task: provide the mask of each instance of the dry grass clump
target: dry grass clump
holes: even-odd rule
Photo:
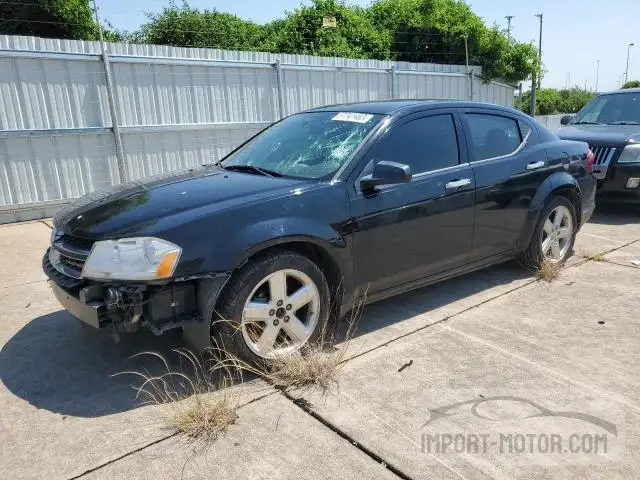
[[[216,396],[212,394],[207,395],[201,394],[195,394],[173,405],[173,411],[168,420],[168,424],[177,431],[193,438],[208,441],[214,440],[226,430],[228,426],[232,425],[238,417],[236,410],[237,406],[227,395]]]
[[[145,404],[166,406],[166,424],[174,430],[191,438],[207,442],[217,439],[238,418],[237,411],[240,404],[239,399],[232,396],[230,386],[242,382],[245,373],[256,375],[280,390],[286,391],[291,389],[300,390],[317,387],[324,393],[332,386],[338,384],[338,374],[344,365],[363,304],[359,304],[347,322],[342,322],[331,331],[329,325],[324,325],[316,340],[308,342],[301,350],[280,354],[276,357],[256,364],[250,364],[238,358],[221,344],[208,349],[205,361],[189,350],[179,349],[173,350],[181,360],[180,372],[172,369],[164,356],[153,352],[144,352],[135,356],[147,355],[159,359],[163,366],[162,373],[155,375],[144,372],[128,371],[120,374],[132,374],[142,379],[142,384],[136,388],[137,396]]]
[[[260,374],[263,378],[274,386],[286,390],[293,389],[302,390],[315,387],[319,388],[325,393],[333,386],[337,386],[339,373],[346,363],[347,354],[351,349],[353,337],[356,331],[363,304],[363,302],[355,306],[349,319],[331,328],[327,324],[323,327],[317,339],[306,344],[298,351],[282,354],[272,359],[267,360]]]
[[[332,384],[337,384],[337,376],[343,364],[342,360],[341,349],[332,352],[321,349],[314,345],[306,348],[300,352],[293,352],[268,361],[268,366],[263,376],[276,387],[286,389],[298,389],[316,387],[326,390],[330,388]]]
[[[545,281],[549,283],[555,280],[560,276],[561,266],[560,262],[555,262],[543,261],[540,265],[536,271],[536,277],[538,280]]]
[[[132,374],[142,379],[142,384],[135,388],[137,392],[136,396],[143,404],[160,405],[166,407],[165,423],[174,430],[194,439],[209,441],[218,438],[237,418],[238,399],[227,389],[242,378],[242,368],[229,359],[212,358],[206,361],[202,360],[191,351],[184,349],[173,350],[184,364],[178,372],[172,369],[164,356],[154,352],[144,352],[134,356],[150,356],[158,358],[163,363],[163,372],[157,375],[152,375],[147,372],[128,371],[121,374]]]
[[[603,254],[599,253],[597,253],[584,257],[587,258],[589,260],[597,262],[604,262],[607,260],[606,259]]]

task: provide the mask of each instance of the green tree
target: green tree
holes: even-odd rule
[[[640,80],[636,80],[632,81],[629,81],[625,83],[622,87],[622,89],[636,88],[640,88]]]
[[[93,19],[92,10],[89,5],[89,0],[2,0],[0,4],[0,34],[15,35],[25,35],[52,38],[92,40],[97,38],[97,27]]]
[[[245,49],[249,50],[258,49],[265,39],[265,28],[253,22],[242,19],[234,15],[220,12],[214,9],[201,11],[191,7],[185,2],[179,7],[173,1],[159,14],[148,14],[149,22],[141,26],[141,30],[134,35],[136,39],[141,40],[145,43],[190,47],[203,47],[227,49]]]
[[[544,88],[536,91],[536,115],[549,115],[561,113],[574,113],[578,111],[595,96],[595,92],[576,87],[569,89],[562,89]],[[530,104],[530,92],[525,92],[523,96],[523,110],[528,113]]]
[[[262,25],[216,10],[199,10],[191,7],[184,1],[179,7],[172,1],[160,13],[148,15],[149,21],[133,34],[110,32],[111,38],[148,43],[190,47],[205,47],[227,49],[238,49],[357,58],[384,59],[419,62],[465,64],[465,37],[468,41],[470,63],[482,66],[485,80],[500,78],[512,83],[523,80],[538,70],[537,53],[532,45],[508,39],[504,32],[497,27],[488,28],[463,0],[377,0],[368,8],[350,5],[343,0],[311,0],[310,4],[286,13],[284,18]],[[336,27],[325,27],[322,20],[327,17],[335,17]]]
[[[366,10],[356,6],[349,6],[338,0],[313,0],[310,6],[302,6],[289,13],[284,20],[278,20],[266,26],[267,32],[267,45],[270,50],[279,52],[357,58],[390,59],[391,34],[386,31],[380,31],[375,28]],[[323,27],[324,17],[335,17],[336,27]]]
[[[595,96],[595,92],[594,92],[577,87],[570,89],[563,89],[559,91],[560,98],[560,102],[557,109],[560,113],[576,113]]]
[[[465,64],[465,36],[467,39],[470,63],[482,66],[485,80],[500,78],[513,83],[526,79],[538,69],[537,54],[535,49],[532,45],[508,39],[504,31],[495,26],[491,28],[486,27],[481,18],[474,14],[465,2],[458,0],[376,0],[370,8],[370,14],[375,26],[388,31],[393,37],[392,49],[396,60],[421,62]]]
[[[480,18],[473,14],[465,3],[452,0],[378,0],[370,7],[370,15],[375,26],[388,31],[393,37],[392,50],[396,59],[402,61],[444,63],[465,63],[464,36],[468,37],[470,42],[474,42],[485,28]]]

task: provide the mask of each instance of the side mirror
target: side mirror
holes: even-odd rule
[[[372,173],[361,178],[360,183],[360,188],[364,191],[373,189],[377,186],[393,184],[406,183],[410,182],[412,178],[411,168],[407,165],[389,161],[380,161],[375,165]]]
[[[562,126],[565,126],[570,123],[570,122],[574,117],[574,115],[565,115],[561,118],[560,122]]]

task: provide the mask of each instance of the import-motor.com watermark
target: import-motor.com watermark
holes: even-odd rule
[[[624,453],[624,435],[621,429],[625,422],[625,411],[619,403],[598,396],[586,396],[584,392],[571,390],[546,394],[534,391],[507,392],[489,395],[479,393],[471,391],[448,391],[430,392],[426,398],[434,399],[429,402],[426,420],[420,427],[420,447],[426,458],[438,458],[445,456],[451,459],[464,461],[470,456],[481,456],[511,462],[546,463],[560,456],[571,463],[609,461]],[[439,399],[454,399],[458,401],[444,401]]]
[[[565,435],[557,433],[466,433],[426,433],[422,435],[421,449],[423,453],[445,454],[449,453],[468,454],[498,454],[502,455],[551,454],[581,453],[590,454],[608,454],[608,433],[573,433]]]

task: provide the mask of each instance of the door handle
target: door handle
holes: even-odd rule
[[[471,179],[467,178],[456,180],[446,183],[444,188],[449,189],[456,189],[461,187],[466,186],[471,184]]]
[[[535,170],[541,168],[545,166],[545,162],[543,161],[537,161],[539,162],[534,162],[527,164],[526,169],[529,170]]]

